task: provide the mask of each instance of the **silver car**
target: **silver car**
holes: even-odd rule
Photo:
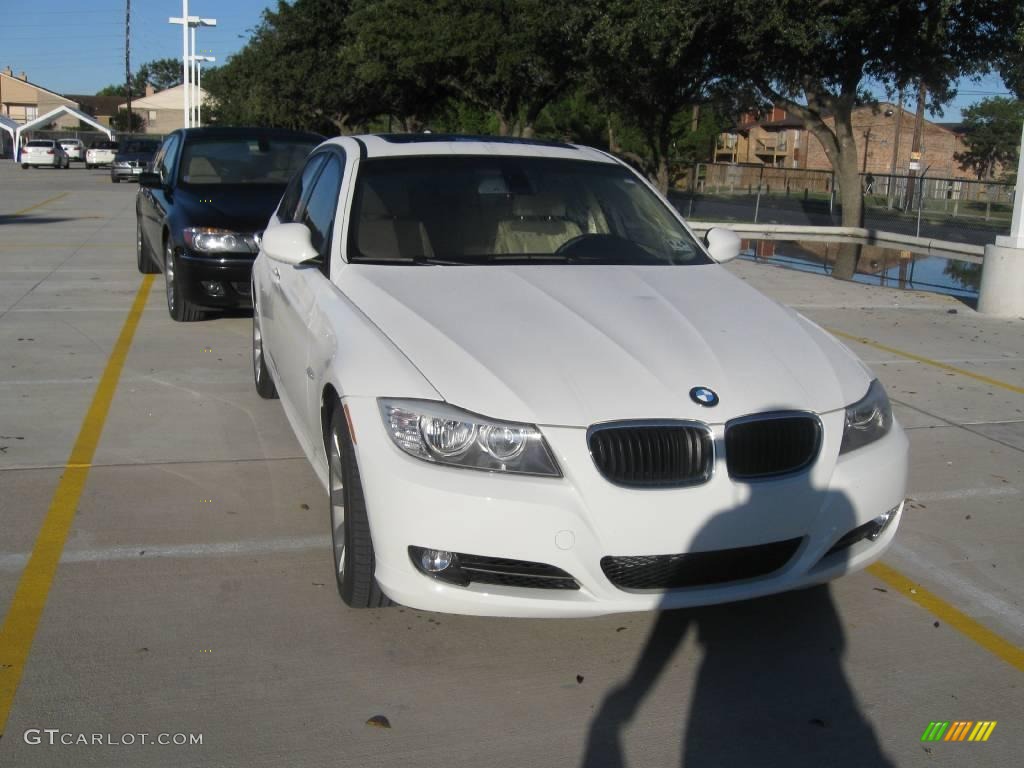
[[[22,147],[20,160],[22,168],[39,167],[67,168],[71,165],[67,154],[56,140],[39,140],[32,140]]]

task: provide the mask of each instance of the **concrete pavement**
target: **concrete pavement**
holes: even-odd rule
[[[276,402],[260,401],[250,383],[248,317],[176,325],[168,318],[158,274],[129,351],[0,743],[0,766],[393,766],[427,762],[451,765],[626,766],[1001,766],[1017,764],[1023,743],[1022,669],[978,642],[968,625],[954,626],[873,573],[859,573],[822,588],[738,605],[666,615],[623,615],[579,621],[494,620],[394,609],[358,612],[345,609],[332,586],[325,499]],[[729,267],[749,282],[840,334],[879,373],[911,438],[911,502],[887,564],[1019,652],[1023,642],[1024,322],[987,320],[950,298],[843,283],[765,265],[741,263]],[[28,171],[0,162],[0,608],[6,616],[90,403],[141,282],[134,264],[134,185],[112,185],[102,171]],[[998,720],[987,744],[920,743],[921,733],[934,720]],[[105,744],[48,744],[44,729],[105,737]],[[139,733],[201,735],[202,744],[140,744]],[[390,729],[365,724],[377,714],[388,718]]]

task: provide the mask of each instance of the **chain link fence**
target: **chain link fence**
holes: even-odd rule
[[[835,175],[830,171],[779,168],[754,165],[700,163],[678,175],[680,182],[669,195],[684,215],[695,220],[790,224],[839,225],[841,221],[840,195]],[[984,244],[1009,231],[1014,191],[1013,185],[952,178],[930,177],[926,168],[922,174],[861,174],[860,181],[865,203],[865,226],[869,228],[955,241]]]

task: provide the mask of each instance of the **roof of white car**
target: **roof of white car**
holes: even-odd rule
[[[594,161],[615,164],[615,160],[601,151],[585,146],[535,139],[422,133],[418,134],[377,134],[334,138],[329,143],[344,144],[353,139],[365,149],[365,156],[369,158],[439,155],[479,155],[562,158]]]

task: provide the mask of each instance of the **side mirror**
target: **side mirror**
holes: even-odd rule
[[[721,228],[713,228],[707,232],[704,239],[712,258],[719,263],[725,263],[734,259],[740,252],[741,239],[735,232]]]
[[[261,249],[266,256],[273,260],[296,266],[314,259],[318,259],[320,255],[312,246],[309,231],[305,225],[296,223],[286,223],[273,226],[265,230],[261,243]]]
[[[163,186],[161,178],[158,173],[147,171],[143,171],[139,176],[138,182],[140,187],[151,188],[160,188]]]

